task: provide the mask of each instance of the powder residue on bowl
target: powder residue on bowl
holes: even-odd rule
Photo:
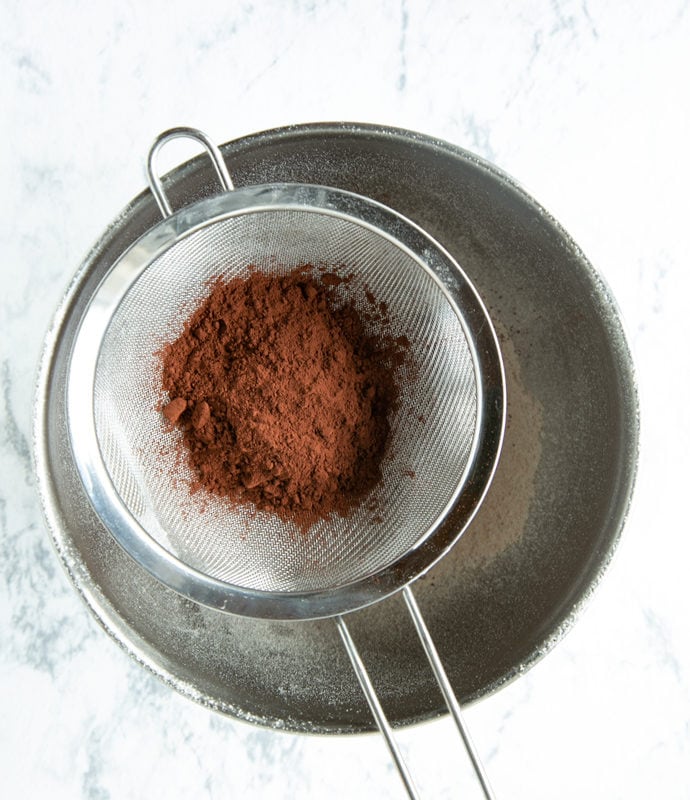
[[[335,512],[347,515],[381,479],[381,466],[398,397],[394,369],[402,363],[409,341],[368,331],[354,303],[335,293],[343,279],[331,272],[320,274],[307,264],[284,274],[267,274],[253,267],[246,276],[212,282],[209,295],[185,322],[181,335],[161,349],[162,387],[168,398],[161,411],[169,423],[182,429],[184,450],[193,474],[192,491],[203,488],[216,495],[274,513],[304,529]],[[385,326],[385,308],[377,311]]]

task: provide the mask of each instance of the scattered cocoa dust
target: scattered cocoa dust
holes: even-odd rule
[[[486,498],[472,523],[454,548],[454,558],[441,561],[440,568],[452,569],[454,564],[460,566],[465,574],[485,567],[498,557],[505,554],[520,541],[527,525],[536,490],[535,482],[542,449],[541,438],[544,412],[541,403],[524,384],[520,365],[525,356],[518,353],[508,330],[495,320],[496,331],[500,339],[506,378],[507,420],[503,446],[494,478]]]
[[[393,371],[403,362],[409,343],[405,337],[373,336],[364,329],[362,317],[352,303],[338,302],[334,289],[344,280],[334,272],[318,275],[310,264],[280,276],[269,276],[250,266],[249,276],[215,281],[207,298],[185,323],[180,337],[161,348],[162,387],[170,399],[161,409],[170,424],[182,429],[184,450],[193,473],[192,492],[201,488],[240,503],[252,503],[257,509],[270,511],[304,529],[335,512],[346,516],[381,479],[381,464],[390,431],[389,420],[399,397]],[[372,313],[385,327],[387,308],[366,292]]]

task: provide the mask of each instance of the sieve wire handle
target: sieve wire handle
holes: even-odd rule
[[[460,707],[415,598],[409,586],[402,590],[405,602],[445,702],[453,718],[484,794],[485,800],[496,800],[492,789],[463,719]],[[378,727],[383,735],[396,767],[411,800],[419,800],[419,796],[393,735],[391,726],[384,713],[362,660],[342,616],[337,616],[336,622],[344,645]]]
[[[149,151],[146,168],[149,185],[164,218],[169,217],[173,212],[157,169],[158,154],[163,145],[173,139],[180,138],[188,138],[198,142],[204,147],[210,157],[221,184],[226,191],[232,191],[234,187],[221,152],[215,143],[203,132],[197,129],[189,127],[176,127],[161,133],[154,142]]]
[[[411,800],[421,800],[405,763],[397,743],[393,736],[392,729],[379,702],[378,697],[359,653],[342,616],[337,616],[335,620],[346,650],[376,722],[377,726],[382,733],[396,767]]]
[[[496,800],[487,776],[463,718],[460,706],[446,673],[415,598],[410,587],[406,586],[402,592],[412,620],[447,706],[453,718],[484,794],[486,800]]]

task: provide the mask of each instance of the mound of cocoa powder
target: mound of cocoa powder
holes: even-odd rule
[[[207,297],[186,322],[181,336],[161,349],[162,387],[169,399],[161,410],[169,422],[182,428],[185,454],[195,477],[191,491],[202,488],[240,503],[249,502],[305,529],[334,512],[346,515],[381,479],[381,464],[390,430],[389,421],[399,396],[393,372],[405,357],[406,338],[374,337],[366,332],[361,315],[352,303],[337,302],[334,289],[343,279],[332,273],[319,274],[308,264],[279,277],[250,267],[249,276],[214,282]],[[367,290],[366,297],[381,321],[387,310]]]

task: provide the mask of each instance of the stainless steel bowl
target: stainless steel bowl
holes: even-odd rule
[[[457,147],[410,132],[364,125],[320,124],[267,131],[222,146],[236,185],[290,181],[336,186],[379,200],[421,225],[459,261],[485,300],[500,336],[507,371],[508,425],[498,473],[479,515],[453,551],[414,588],[458,696],[466,703],[490,693],[523,672],[561,638],[602,576],[620,535],[632,490],[638,447],[638,409],[633,369],[615,303],[598,275],[560,226],[512,180],[492,166]],[[88,298],[115,258],[160,218],[156,204],[148,191],[135,199],[104,233],[83,264],[61,304],[47,338],[39,380],[35,416],[35,458],[45,515],[58,553],[78,591],[106,630],[127,652],[180,692],[223,713],[273,727],[315,732],[360,732],[374,727],[333,622],[269,622],[233,616],[189,602],[153,579],[115,543],[93,512],[82,490],[68,441],[65,413],[65,371],[77,324]],[[393,724],[407,725],[445,712],[413,629],[396,597],[351,616],[350,625]],[[210,163],[202,156],[173,171],[167,188],[174,207],[216,192]]]

